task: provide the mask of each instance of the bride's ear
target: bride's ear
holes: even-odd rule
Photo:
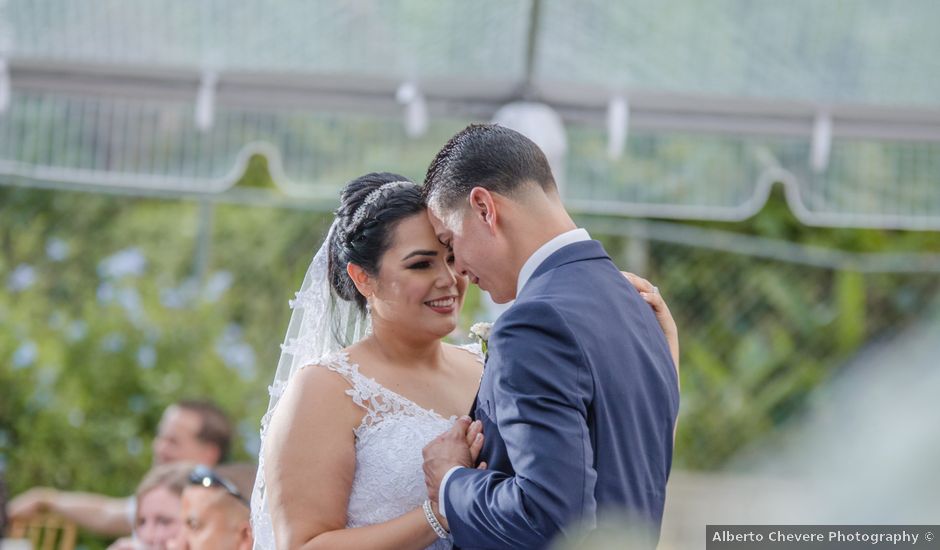
[[[347,264],[347,273],[359,292],[364,296],[367,297],[371,296],[374,292],[374,281],[363,268],[351,262]]]

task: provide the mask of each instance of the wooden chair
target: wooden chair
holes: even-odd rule
[[[13,520],[8,530],[7,537],[11,539],[26,539],[30,541],[34,550],[74,550],[77,536],[77,527],[75,523],[55,514],[42,513],[26,518]]]

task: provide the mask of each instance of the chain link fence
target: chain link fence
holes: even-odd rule
[[[661,290],[679,326],[681,349],[682,404],[676,450],[676,467],[708,471],[721,467],[733,456],[800,414],[810,393],[833,377],[848,361],[871,345],[924,321],[940,287],[940,254],[856,254],[689,226],[618,220],[585,220],[593,235],[604,239],[619,265],[628,270],[634,270],[653,281]]]

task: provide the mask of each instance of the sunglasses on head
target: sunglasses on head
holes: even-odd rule
[[[199,485],[208,488],[218,487],[223,489],[229,494],[250,508],[250,504],[246,498],[241,494],[233,483],[214,472],[211,468],[200,465],[193,469],[189,475],[189,481],[191,485]]]

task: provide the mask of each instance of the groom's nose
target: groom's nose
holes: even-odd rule
[[[455,253],[454,269],[457,274],[461,276],[468,276],[469,273],[465,265],[462,261],[460,257],[459,258]]]

